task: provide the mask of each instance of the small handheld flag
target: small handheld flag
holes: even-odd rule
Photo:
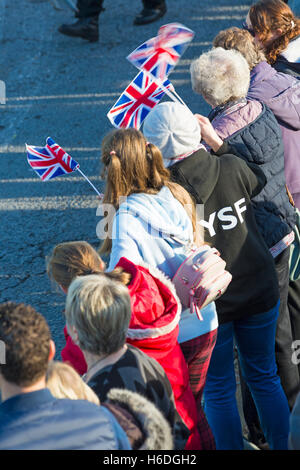
[[[98,191],[86,175],[81,170],[78,163],[66,152],[57,144],[54,141],[51,137],[48,137],[46,141],[46,147],[34,147],[26,144],[27,158],[29,164],[44,182],[62,175],[71,173],[77,170],[88,182],[93,188],[101,199],[104,195]]]
[[[79,164],[66,152],[61,147],[55,143],[51,137],[48,137],[46,141],[46,146],[41,148],[26,145],[28,163],[36,172],[43,181],[49,180],[58,176],[73,172],[79,168]]]
[[[126,128],[133,127],[139,129],[142,123],[152,108],[156,106],[167,90],[169,90],[173,88],[172,84],[166,79],[161,86],[153,81],[147,72],[141,71],[128,86],[114,105],[110,110],[107,115],[108,118],[113,125],[118,128]]]
[[[154,79],[164,81],[175,66],[193,38],[194,36],[194,32],[180,23],[171,23],[161,27],[158,32],[158,36],[150,39],[142,44],[129,55],[128,55],[127,59],[140,70],[145,70],[151,73]]]

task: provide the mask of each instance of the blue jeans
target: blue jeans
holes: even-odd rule
[[[238,350],[242,371],[253,397],[259,416],[263,431],[271,449],[287,450],[289,427],[289,407],[278,376],[275,358],[275,334],[279,303],[274,308],[267,312],[254,315],[242,320],[227,323],[219,325],[217,341],[212,356],[208,371],[204,393],[205,412],[210,426],[214,435],[217,449],[238,450],[243,450],[243,440],[241,423],[236,398],[236,378],[234,364],[234,340]]]

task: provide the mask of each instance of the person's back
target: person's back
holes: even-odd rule
[[[272,264],[272,259],[258,230],[251,205],[251,198],[260,192],[266,181],[264,175],[256,165],[247,165],[243,160],[232,154],[232,149],[225,142],[215,154],[207,152],[203,147],[190,153],[186,158],[174,159],[169,156],[169,167],[173,180],[185,187],[192,195],[197,204],[202,204],[203,210],[199,222],[204,228],[205,241],[218,249],[226,263],[226,269],[232,274],[233,278],[226,291],[216,302],[219,320],[220,323],[236,318],[266,310],[274,305],[278,296],[276,277]],[[169,142],[172,134],[175,149],[175,141],[184,142],[183,136],[179,132],[188,118],[184,109],[175,103],[161,103],[156,108],[147,118],[144,125],[144,131],[147,138],[153,140],[159,146],[164,135],[169,135]],[[186,129],[185,140],[189,149],[193,141],[193,134]],[[188,126],[192,129],[192,120],[196,119],[192,115]]]
[[[118,388],[127,389],[141,394],[146,397],[160,409],[164,411],[164,414],[170,423],[174,422],[174,414],[173,395],[171,386],[162,368],[157,361],[149,357],[139,349],[131,345],[127,345],[127,349],[124,355],[118,361],[113,364],[106,365],[89,378],[87,383],[93,390],[102,402],[106,400],[107,396],[111,388]]]
[[[243,449],[242,429],[236,398],[236,382],[234,370],[234,344],[237,345],[245,376],[258,406],[264,429],[268,430],[267,437],[272,448],[286,448],[288,427],[288,405],[276,373],[274,340],[276,319],[278,312],[278,286],[273,260],[257,228],[251,204],[250,198],[258,193],[266,182],[264,175],[257,165],[247,164],[237,157],[229,154],[228,144],[223,142],[213,129],[208,119],[198,115],[203,138],[216,154],[211,156],[204,148],[196,150],[187,145],[186,152],[176,151],[177,142],[193,142],[193,132],[195,117],[182,106],[176,103],[160,103],[144,121],[144,134],[149,141],[153,140],[162,152],[174,179],[188,189],[199,204],[203,204],[205,222],[201,213],[201,222],[205,227],[215,246],[216,230],[220,235],[218,249],[226,263],[226,268],[232,274],[232,269],[237,269],[227,290],[216,302],[218,315],[220,322],[216,345],[212,353],[205,385],[205,412],[216,441],[216,449]],[[239,285],[239,290],[228,296],[229,287]],[[276,407],[276,414],[269,408],[269,403]],[[231,251],[225,251],[229,244]],[[162,112],[165,106],[167,113]]]
[[[0,450],[123,450],[130,449],[127,437],[111,413],[104,408],[84,400],[55,399],[49,390],[45,389],[12,397],[0,404]]]
[[[290,203],[286,190],[284,168],[284,151],[281,131],[274,115],[270,109],[260,102],[246,99],[250,81],[250,71],[246,59],[236,50],[226,50],[221,47],[217,47],[199,57],[191,66],[191,73],[195,91],[202,94],[206,101],[210,103],[213,108],[209,116],[213,126],[220,137],[230,143],[235,149],[234,153],[242,158],[247,162],[254,163],[260,166],[266,176],[267,182],[262,191],[252,199],[257,223],[260,230],[268,247],[274,251],[277,244],[291,234],[296,221],[293,207]]]
[[[247,99],[252,100],[256,100],[266,105],[274,114],[281,130],[284,148],[284,169],[287,186],[293,197],[296,207],[300,206],[300,163],[298,158],[298,150],[300,143],[300,101],[298,98],[300,91],[300,81],[294,77],[285,73],[279,72],[267,62],[264,54],[254,38],[247,29],[243,29],[232,27],[218,33],[213,42],[214,47],[221,47],[227,50],[233,49],[239,51],[246,60],[250,70],[250,82],[249,89],[247,93]],[[277,150],[276,148],[271,153],[276,154]]]
[[[268,107],[256,101],[244,101],[239,109],[234,109],[234,105],[228,107],[228,115],[224,112],[212,119],[212,124],[219,135],[233,146],[237,155],[249,162],[258,164],[264,172],[267,179],[267,184],[257,196],[252,199],[257,223],[266,243],[270,248],[291,232],[295,224],[294,211],[289,201],[285,186],[284,161],[284,151],[281,131],[273,113]],[[228,128],[228,121],[234,126]]]

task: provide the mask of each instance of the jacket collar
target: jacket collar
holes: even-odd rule
[[[45,388],[44,389],[28,393],[24,393],[10,398],[6,400],[0,404],[0,412],[7,413],[7,414],[18,411],[23,411],[37,408],[38,406],[50,403],[56,400],[52,395],[49,389]]]
[[[223,115],[234,111],[240,107],[241,107],[247,104],[247,102],[246,98],[242,98],[234,101],[231,101],[222,105],[220,105],[216,107],[210,112],[208,117],[211,122],[218,116],[222,114]]]

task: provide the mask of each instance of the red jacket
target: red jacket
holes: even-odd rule
[[[181,305],[171,281],[158,269],[147,266],[136,265],[123,257],[119,261],[116,267],[120,267],[131,274],[131,281],[128,288],[131,299],[132,315],[128,331],[127,342],[140,349],[149,356],[157,360],[164,369],[172,387],[177,410],[191,433],[185,449],[196,450],[201,448],[199,434],[197,430],[197,410],[195,400],[189,385],[189,378],[188,369],[181,349],[177,341],[178,333],[178,327],[181,311]],[[81,375],[86,372],[87,366],[81,351],[72,341],[65,328],[66,345],[62,352],[62,360],[70,363]]]

